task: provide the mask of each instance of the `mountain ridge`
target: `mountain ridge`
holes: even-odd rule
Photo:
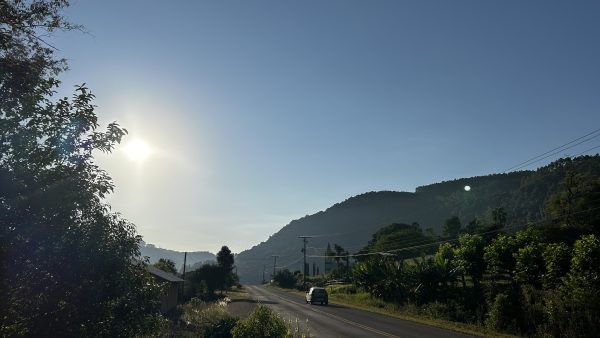
[[[160,258],[169,259],[173,261],[178,270],[182,270],[184,259],[184,252],[156,247],[155,245],[142,241],[140,244],[140,252],[142,257],[148,257],[150,265],[156,263]],[[199,263],[216,261],[216,255],[207,251],[195,251],[193,252],[187,252],[187,257],[186,266],[192,266]]]
[[[544,208],[550,195],[557,192],[561,181],[567,171],[571,170],[600,172],[600,157],[596,155],[560,159],[538,169],[495,174],[450,180],[417,187],[414,192],[381,191],[377,192],[368,192],[353,196],[333,205],[322,211],[293,220],[272,235],[266,240],[236,255],[236,263],[241,281],[245,283],[259,283],[265,270],[265,278],[269,278],[274,262],[272,255],[279,255],[277,268],[302,269],[301,241],[298,236],[311,235],[307,249],[307,262],[323,269],[324,259],[317,257],[309,257],[322,255],[327,244],[337,243],[352,253],[357,251],[366,245],[372,234],[382,227],[392,223],[419,224],[423,230],[430,228],[439,234],[444,220],[456,214],[464,225],[474,219],[488,219],[493,208],[503,207],[507,214],[507,225],[521,225],[544,217]],[[471,187],[470,192],[463,189],[467,184]]]

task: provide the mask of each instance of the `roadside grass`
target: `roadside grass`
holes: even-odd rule
[[[483,326],[472,324],[463,323],[446,320],[434,317],[435,314],[429,313],[414,305],[408,305],[400,306],[371,297],[368,293],[359,291],[353,292],[354,288],[352,285],[335,285],[326,287],[329,295],[329,303],[372,312],[404,320],[410,321],[480,337],[514,338],[518,336],[493,331]],[[265,285],[268,287],[302,296],[305,296],[304,292],[289,289],[285,289],[271,285]]]
[[[250,299],[250,296],[246,289],[242,286],[241,288],[234,289],[227,291],[226,295],[233,303],[233,301],[246,300]]]

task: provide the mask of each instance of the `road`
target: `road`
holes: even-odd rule
[[[245,286],[253,299],[270,307],[282,316],[286,321],[291,319],[295,326],[296,319],[304,333],[307,327],[311,337],[384,337],[419,338],[424,337],[465,338],[470,336],[451,331],[413,322],[407,321],[370,312],[354,309],[332,304],[325,306],[307,304],[302,296],[260,286]]]

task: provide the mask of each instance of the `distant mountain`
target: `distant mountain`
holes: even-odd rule
[[[264,276],[269,280],[273,269],[274,255],[278,255],[277,266],[297,270],[302,270],[302,243],[298,236],[313,235],[308,241],[307,255],[323,255],[327,243],[338,243],[353,254],[365,246],[375,232],[383,226],[393,223],[411,224],[417,221],[423,230],[429,229],[440,234],[443,221],[454,215],[459,217],[463,226],[475,218],[488,219],[492,209],[502,207],[507,213],[507,225],[523,225],[527,222],[538,220],[545,217],[544,212],[548,197],[559,190],[560,184],[567,171],[572,170],[600,175],[600,155],[561,159],[534,171],[523,171],[459,179],[418,187],[415,192],[398,192],[390,191],[370,192],[352,197],[325,210],[290,222],[266,241],[238,254],[235,259],[240,279],[243,283],[259,283]],[[306,259],[312,267],[313,261],[323,272],[324,258],[310,258]],[[464,189],[468,184],[470,191]]]
[[[149,257],[150,264],[157,262],[161,258],[169,259],[175,262],[175,265],[179,271],[181,271],[184,263],[184,252],[175,251],[156,247],[155,245],[142,242],[140,246],[141,255]],[[187,252],[187,263],[188,267],[195,264],[199,265],[205,262],[209,262],[216,261],[216,256],[212,253],[205,251]]]

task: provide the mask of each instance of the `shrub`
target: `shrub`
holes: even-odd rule
[[[184,323],[186,328],[203,337],[224,337],[231,337],[231,331],[237,322],[237,318],[231,316],[227,311],[225,306],[218,304],[207,305],[196,300],[183,306],[183,312],[181,319]]]
[[[288,329],[284,320],[265,305],[259,304],[246,318],[237,322],[237,323],[231,332],[233,337],[238,338],[253,338],[257,337],[270,338],[286,337],[288,334]]]
[[[276,272],[273,278],[274,282],[279,286],[283,288],[294,288],[297,283],[297,279],[295,275],[287,269],[285,269]]]
[[[516,331],[515,312],[515,308],[514,299],[507,294],[501,293],[495,296],[495,298],[489,309],[485,323],[488,328],[495,330]]]

